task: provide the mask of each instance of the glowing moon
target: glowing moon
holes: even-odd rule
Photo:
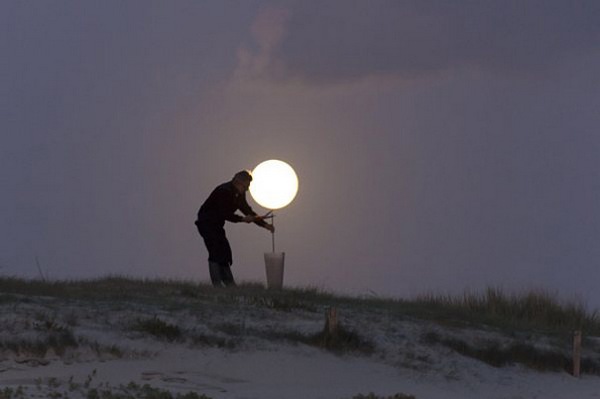
[[[264,208],[273,210],[282,208],[288,205],[296,196],[298,189],[298,179],[296,174],[291,166],[284,162],[279,160],[269,160],[261,163],[252,171],[253,179],[249,188],[250,193],[255,201]]]

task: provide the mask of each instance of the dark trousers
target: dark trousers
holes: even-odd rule
[[[202,223],[197,220],[196,225],[199,233],[202,237],[209,254],[208,262],[215,262],[223,265],[230,266],[232,263],[232,253],[231,248],[226,236],[223,226],[215,223]]]
[[[209,270],[211,281],[214,286],[235,286],[235,282],[231,271],[232,257],[231,249],[224,230],[223,226],[215,223],[196,221],[196,225],[209,253]]]

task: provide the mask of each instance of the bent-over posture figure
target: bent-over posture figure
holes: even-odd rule
[[[234,223],[243,222],[248,223],[252,222],[272,232],[274,231],[274,226],[264,221],[262,217],[257,215],[247,203],[245,194],[249,187],[252,177],[249,171],[242,171],[235,174],[232,180],[216,187],[200,208],[195,223],[209,253],[209,271],[213,286],[234,286],[235,282],[230,268],[232,264],[232,251],[226,236],[224,226],[226,220]],[[246,216],[241,216],[235,213],[238,209]]]

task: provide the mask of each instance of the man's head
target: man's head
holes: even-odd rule
[[[241,193],[243,193],[248,190],[249,187],[252,180],[252,176],[250,171],[246,170],[244,170],[235,174],[232,180],[233,183],[237,190]]]

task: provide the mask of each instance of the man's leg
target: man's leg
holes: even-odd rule
[[[222,266],[218,263],[213,261],[209,261],[209,271],[212,284],[216,287],[221,287],[224,280],[222,276],[221,267]]]
[[[224,284],[229,287],[236,286],[232,272],[230,266],[226,265],[222,265],[221,268],[221,277]]]
[[[227,286],[234,286],[235,284],[229,265],[231,264],[232,260],[231,248],[225,234],[225,230],[219,226],[205,226],[197,223],[199,232],[204,240],[206,246],[209,253],[209,271],[212,284],[216,287],[220,287],[224,284]]]

